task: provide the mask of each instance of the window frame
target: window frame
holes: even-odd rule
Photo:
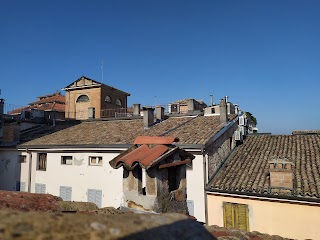
[[[73,165],[73,156],[67,155],[69,156],[61,156],[61,165]],[[71,158],[71,163],[67,163],[67,161],[70,161],[70,159],[65,159],[67,158]]]
[[[76,103],[87,102],[91,101],[90,100],[90,99],[86,94],[82,94],[78,96],[76,100]]]
[[[103,164],[103,157],[101,156],[89,156],[89,166],[102,166]],[[94,164],[92,161],[94,157],[95,159],[99,161],[96,161]]]
[[[46,171],[47,167],[47,153],[38,153],[37,160],[37,170],[40,171]],[[41,156],[45,156],[45,158],[43,159],[41,159]]]

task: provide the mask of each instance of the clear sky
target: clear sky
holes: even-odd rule
[[[276,0],[272,1],[248,0],[239,1],[205,0],[79,0],[0,0],[0,45],[1,97],[10,105],[26,105],[38,96],[52,93],[66,86],[83,75],[130,93],[129,104],[139,103],[143,105],[164,104],[184,98],[202,99],[209,105],[211,93],[216,103],[227,94],[231,102],[238,103],[241,109],[252,113],[258,119],[259,132],[271,132],[275,134],[290,134],[292,130],[320,129],[320,0]],[[101,68],[102,60],[104,75],[102,80]]]

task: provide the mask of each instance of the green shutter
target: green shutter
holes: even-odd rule
[[[249,231],[249,227],[248,210],[248,205],[242,204],[236,204],[234,205],[235,209],[235,216],[236,214],[235,221],[235,227],[238,229],[242,230]]]
[[[234,204],[225,202],[223,203],[224,217],[224,227],[234,227],[234,212],[233,205]]]

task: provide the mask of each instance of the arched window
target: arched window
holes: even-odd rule
[[[105,102],[111,103],[112,101],[112,100],[111,96],[107,95],[105,99]]]
[[[88,96],[86,95],[81,95],[77,98],[76,102],[86,102],[90,101]]]
[[[122,106],[122,103],[120,99],[117,99],[116,101],[116,105],[121,106]]]

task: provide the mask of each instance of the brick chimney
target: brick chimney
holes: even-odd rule
[[[190,113],[194,112],[194,99],[188,99],[188,112]]]
[[[144,128],[147,128],[151,126],[154,122],[154,108],[148,107],[147,107],[143,109],[143,120]]]
[[[3,130],[2,143],[12,144],[19,143],[20,139],[20,125],[16,124],[12,124],[8,125],[4,125],[3,127]]]
[[[164,119],[164,107],[160,106],[157,106],[156,109],[156,118],[158,122],[158,120],[163,121]]]
[[[140,104],[133,104],[133,115],[136,116],[140,116]]]
[[[228,122],[227,106],[226,100],[225,99],[221,99],[220,102],[219,106],[220,110],[220,123],[225,124]]]
[[[270,178],[270,187],[273,188],[282,188],[293,189],[293,178],[292,167],[293,163],[285,160],[279,159],[275,159],[277,160],[272,160],[268,162],[269,166]]]

